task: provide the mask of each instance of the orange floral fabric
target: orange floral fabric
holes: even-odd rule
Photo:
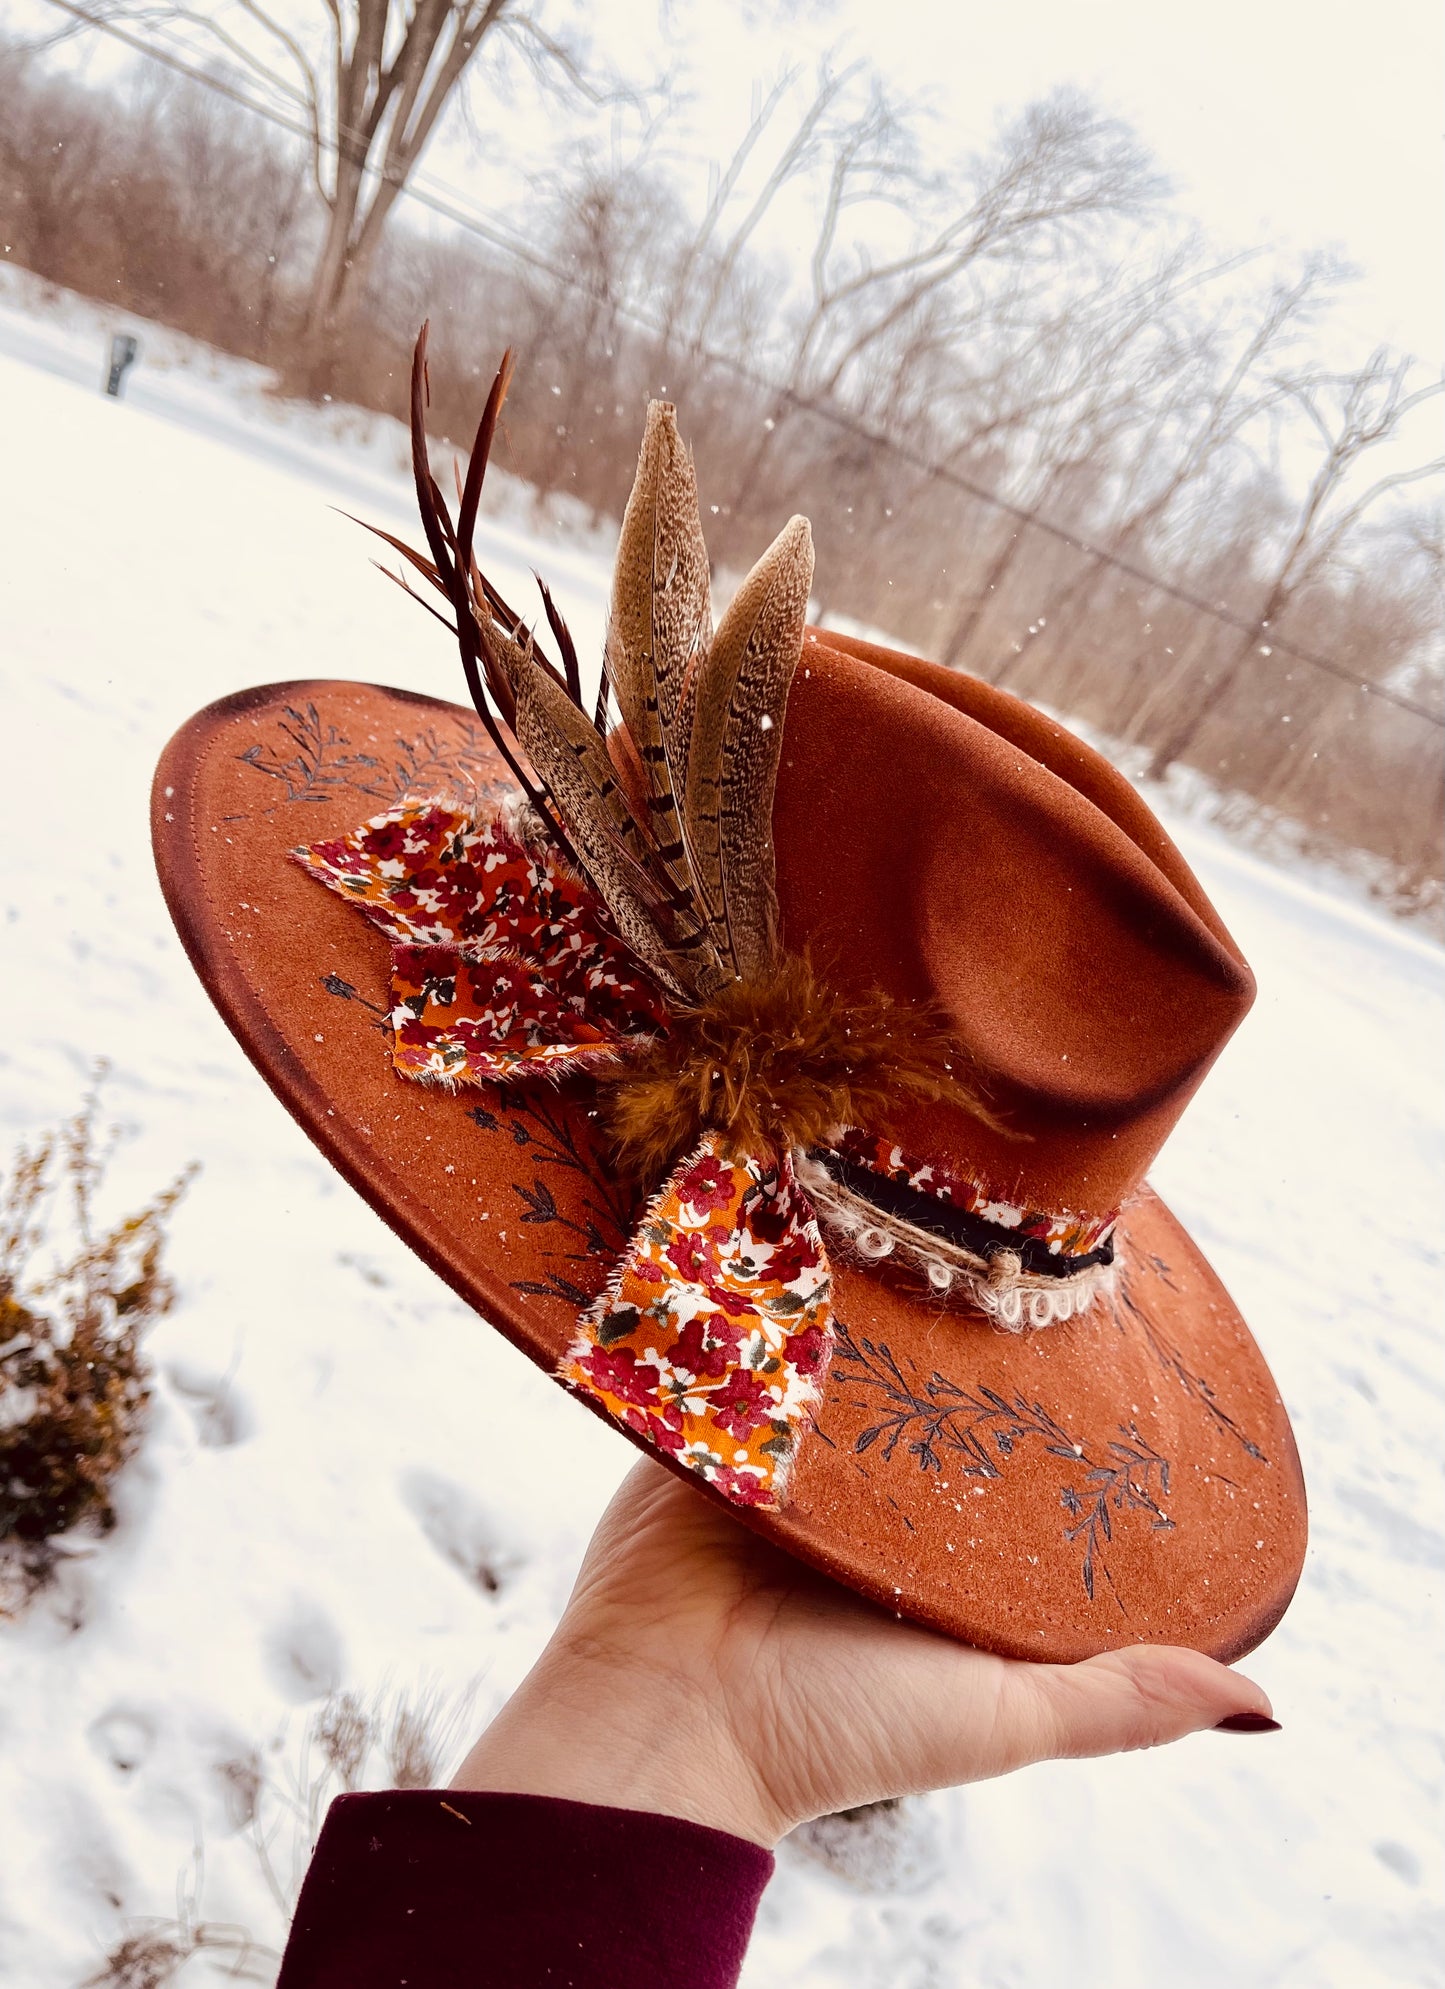
[[[391,1029],[393,1064],[406,1077],[450,1083],[500,1082],[543,1069],[554,1075],[615,1054],[626,1037],[653,1034],[666,1022],[663,996],[616,934],[597,895],[547,847],[526,844],[500,820],[480,821],[440,803],[396,807],[341,838],[295,849],[292,857],[321,882],[351,901],[393,940]]]
[[[783,1502],[791,1461],[820,1395],[832,1343],[830,1272],[817,1222],[786,1155],[778,1162],[726,1157],[711,1133],[675,1173],[649,1207],[609,1288],[579,1322],[579,1333],[558,1371],[562,1379],[598,1399],[613,1417],[741,1505],[776,1506]]]
[[[611,1416],[742,1505],[775,1506],[783,1502],[790,1465],[818,1398],[832,1345],[829,1268],[816,1218],[787,1157],[726,1157],[712,1134],[677,1170],[647,1211],[605,1295],[584,1314],[558,1377],[601,1403]],[[352,902],[393,941],[391,1055],[399,1074],[420,1081],[507,1083],[536,1074],[563,1075],[668,1027],[664,997],[615,933],[599,898],[547,848],[529,846],[500,821],[480,822],[440,804],[393,808],[345,837],[300,848],[291,854],[313,877]]]

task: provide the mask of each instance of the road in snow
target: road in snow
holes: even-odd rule
[[[159,1380],[152,1432],[123,1487],[120,1529],[75,1559],[22,1623],[0,1627],[0,1982],[63,1989],[87,1976],[129,1916],[167,1914],[201,1844],[205,1914],[277,1945],[281,1930],[224,1766],[258,1745],[282,1775],[311,1705],[330,1688],[475,1687],[478,1719],[502,1698],[546,1637],[596,1513],[632,1455],[444,1291],[323,1164],[244,1062],[185,964],[154,883],[145,828],[149,773],[168,733],[200,704],[244,684],[302,675],[356,675],[454,695],[456,668],[440,631],[368,568],[368,543],[330,504],[412,530],[393,427],[353,420],[349,444],[263,405],[253,373],[224,361],[163,374],[143,364],[123,405],[99,397],[99,314],[34,321],[0,299],[0,627],[5,1028],[0,1044],[0,1125],[6,1144],[73,1109],[95,1057],[110,1059],[109,1107],[129,1129],[113,1166],[113,1202],[134,1202],[194,1155],[205,1169],[173,1225],[180,1302],[150,1342]],[[1260,974],[1261,1000],[1158,1166],[1155,1181],[1204,1243],[1262,1339],[1293,1412],[1312,1496],[1313,1544],[1299,1600],[1249,1668],[1269,1689],[1286,1731],[1268,1741],[1202,1736],[1160,1755],[1042,1768],[917,1806],[906,1826],[907,1887],[858,1893],[785,1846],[747,1966],[747,1984],[1120,1989],[1420,1989],[1445,1982],[1442,1786],[1441,1125],[1445,955],[1186,826],[1179,836]],[[509,594],[542,564],[585,647],[599,639],[606,567],[595,546],[538,546],[515,524],[483,531],[481,553]],[[499,1574],[495,1595],[466,1577],[483,1560]]]

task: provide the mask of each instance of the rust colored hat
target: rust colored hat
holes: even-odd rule
[[[1196,1246],[1144,1181],[1150,1163],[1254,997],[1250,970],[1179,853],[1134,791],[1098,754],[1030,707],[957,672],[803,626],[812,558],[804,520],[785,527],[713,634],[692,469],[667,408],[654,405],[619,553],[602,701],[586,712],[566,624],[546,601],[561,662],[550,666],[474,563],[470,537],[506,368],[495,385],[454,524],[425,465],[421,360],[413,399],[419,485],[431,556],[406,555],[449,599],[473,708],[350,682],[292,683],[241,693],[197,714],[169,745],[156,776],[153,832],[166,899],[197,972],[261,1073],[343,1175],[455,1290],[598,1413],[795,1554],[894,1610],[1003,1655],[1065,1661],[1137,1641],[1180,1643],[1232,1660],[1268,1634],[1292,1596],[1305,1550],[1305,1496],[1288,1417],[1251,1333]]]

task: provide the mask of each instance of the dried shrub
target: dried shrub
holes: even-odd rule
[[[449,1696],[433,1684],[420,1690],[414,1700],[398,1692],[386,1722],[383,1749],[388,1781],[399,1790],[438,1787],[459,1750],[459,1741],[472,1713],[472,1692]]]
[[[53,1539],[83,1524],[103,1533],[114,1523],[111,1486],[140,1440],[151,1391],[141,1340],[149,1326],[169,1309],[175,1293],[162,1267],[167,1223],[193,1172],[190,1168],[139,1212],[108,1228],[97,1225],[95,1206],[107,1159],[96,1128],[98,1085],[73,1119],[29,1148],[21,1147],[0,1196],[0,1612],[31,1594],[54,1565]]]
[[[353,1691],[331,1695],[313,1720],[312,1732],[326,1762],[346,1791],[355,1791],[376,1734],[376,1720]]]
[[[272,1899],[280,1939],[294,1917],[301,1887],[328,1805],[337,1794],[364,1788],[438,1787],[472,1717],[474,1688],[449,1693],[433,1681],[412,1691],[336,1692],[310,1714],[287,1760],[280,1735],[268,1749],[251,1748],[217,1762],[217,1772],[234,1799],[227,1804],[237,1825],[249,1825],[249,1841]],[[186,1965],[202,1953],[215,1956],[215,1976],[271,1984],[282,1957],[245,1928],[200,1917],[205,1878],[203,1850],[198,1842],[190,1867],[179,1874],[175,1915],[131,1920],[82,1989],[163,1989],[192,1977]]]
[[[308,1717],[291,1758],[266,1766],[256,1797],[250,1840],[282,1923],[290,1923],[303,1878],[330,1802],[338,1794],[364,1789],[437,1787],[446,1773],[446,1764],[459,1754],[462,1734],[471,1719],[474,1690],[450,1693],[431,1682],[412,1692],[378,1690],[365,1698],[353,1691],[334,1692]]]
[[[226,1959],[226,1979],[267,1984],[274,1983],[280,1956],[252,1940],[244,1928],[178,1919],[130,1931],[107,1954],[99,1970],[87,1978],[83,1989],[165,1989],[195,1955],[207,1952]]]
[[[133,1922],[106,1954],[98,1971],[87,1977],[80,1989],[161,1989],[177,1980],[195,1955],[207,1953],[225,1961],[226,1979],[265,1984],[274,1984],[281,1954],[255,1941],[244,1926],[201,1920],[198,1906],[204,1886],[204,1864],[198,1847],[189,1872],[183,1872],[177,1886],[177,1909],[174,1916]]]
[[[180,1928],[162,1926],[129,1932],[109,1952],[101,1969],[87,1979],[86,1989],[94,1985],[108,1985],[110,1989],[158,1989],[169,1980],[194,1950]]]
[[[441,1776],[443,1755],[453,1746],[465,1705],[449,1704],[435,1688],[428,1687],[412,1698],[400,1692],[389,1702],[379,1695],[368,1705],[352,1690],[333,1694],[309,1722],[307,1740],[318,1748],[326,1765],[320,1780],[334,1778],[344,1791],[360,1789],[369,1772],[398,1789],[435,1787]]]
[[[219,1762],[216,1770],[224,1795],[225,1806],[232,1827],[238,1830],[254,1823],[265,1781],[265,1769],[259,1748],[252,1746]]]

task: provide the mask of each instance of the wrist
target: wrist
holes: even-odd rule
[[[678,1817],[743,1838],[772,1850],[789,1827],[741,1750],[695,1684],[672,1675],[640,1674],[620,1664],[548,1652],[476,1742],[450,1784],[454,1789],[538,1795]]]

